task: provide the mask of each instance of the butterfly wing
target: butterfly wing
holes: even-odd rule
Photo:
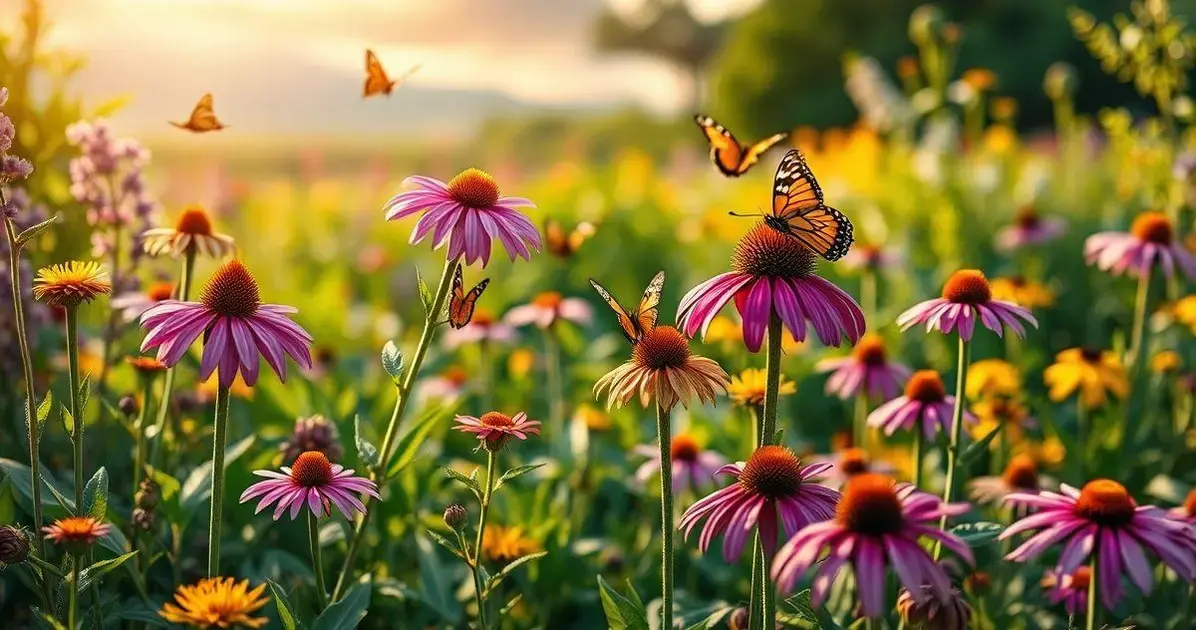
[[[459,264],[454,273],[449,310],[449,325],[456,329],[462,328],[471,321],[477,302],[488,285],[490,279],[485,279],[465,294],[463,287],[461,266]]]
[[[380,61],[371,49],[366,51],[366,76],[363,93],[363,97],[369,97],[381,93],[389,94],[392,88],[394,83],[390,81]]]
[[[194,107],[187,122],[183,123],[171,122],[174,126],[198,133],[223,129],[224,125],[217,119],[213,109],[213,96],[208,93],[203,95]]]
[[[642,330],[638,328],[638,324],[601,284],[590,278],[590,283],[597,292],[616,314],[618,323],[628,341],[635,344],[642,335]]]
[[[760,157],[766,152],[785,139],[789,135],[786,133],[778,133],[760,141],[747,148],[740,163],[738,172],[741,174],[746,172],[750,167],[757,163]]]
[[[853,227],[849,219],[839,210],[825,205],[823,193],[800,150],[795,149],[788,152],[779,164],[774,183],[773,206],[772,213],[765,219],[769,225],[795,237],[827,260],[834,261],[845,255],[853,241]]]
[[[710,159],[720,172],[729,177],[737,177],[747,169],[741,167],[744,155],[743,148],[734,137],[731,132],[709,116],[698,114],[694,117],[695,122],[704,133],[710,146]]]
[[[645,332],[655,327],[659,316],[659,307],[666,272],[661,271],[653,277],[643,295],[640,303],[634,315],[641,335]]]

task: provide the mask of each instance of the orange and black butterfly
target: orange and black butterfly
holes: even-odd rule
[[[171,125],[196,133],[201,133],[220,130],[226,128],[217,118],[213,110],[213,96],[209,93],[203,96],[194,107],[187,122],[183,123],[169,121]]]
[[[453,328],[460,329],[467,325],[473,317],[476,303],[488,285],[490,279],[484,279],[480,282],[467,293],[464,290],[462,275],[462,266],[458,265],[455,269],[449,306],[448,321]]]
[[[825,205],[823,193],[800,150],[794,149],[788,152],[779,164],[774,181],[772,212],[762,214],[765,223],[774,230],[792,236],[829,261],[837,260],[846,254],[853,242],[853,227],[851,221],[839,210]]]
[[[655,327],[659,314],[658,308],[665,278],[665,274],[662,270],[652,279],[644,293],[639,304],[635,310],[629,312],[620,305],[602,285],[590,278],[590,283],[604,300],[614,311],[617,316],[619,325],[627,339],[633,344],[637,343],[647,331]]]
[[[560,258],[568,258],[575,254],[582,244],[596,233],[596,226],[589,222],[579,222],[571,231],[566,232],[561,223],[553,219],[545,219],[544,230],[547,251]]]
[[[705,135],[710,145],[710,159],[720,172],[729,177],[737,177],[745,173],[759,160],[760,156],[787,137],[787,133],[777,133],[750,146],[741,144],[727,129],[709,116],[698,114],[693,118]]]
[[[400,84],[420,68],[421,64],[415,65],[396,80],[390,80],[381,63],[373,51],[366,49],[366,77],[363,92],[363,99],[374,95],[381,94],[389,95],[393,90],[395,86]]]

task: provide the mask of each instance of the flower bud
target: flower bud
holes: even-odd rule
[[[136,508],[133,512],[131,521],[134,528],[140,531],[148,531],[152,529],[156,520],[156,513],[150,510],[140,508]]]
[[[453,503],[446,507],[443,514],[443,519],[446,525],[456,532],[460,532],[465,529],[468,513],[465,507],[457,503]]]
[[[934,5],[928,4],[917,7],[911,14],[909,21],[909,37],[915,44],[922,45],[930,44],[936,41],[944,24],[944,17],[940,8]]]
[[[728,620],[728,623],[730,630],[746,630],[749,626],[749,620],[750,614],[747,608],[740,607],[734,610]]]
[[[158,487],[154,482],[147,478],[142,480],[134,498],[136,507],[148,510],[153,510],[159,503]]]
[[[139,412],[140,406],[136,399],[131,396],[125,396],[120,399],[118,403],[118,409],[124,414],[129,417],[133,417]]]
[[[22,529],[11,526],[2,526],[0,530],[0,564],[18,564],[26,561],[29,554],[29,538]]]
[[[1043,90],[1051,100],[1056,101],[1067,99],[1073,95],[1078,86],[1078,80],[1076,71],[1073,66],[1065,62],[1057,62],[1049,66],[1044,77]]]

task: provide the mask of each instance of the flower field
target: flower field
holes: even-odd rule
[[[1047,70],[1042,97],[1056,112],[1051,129],[1018,130],[1017,103],[1001,96],[992,72],[955,63],[968,38],[931,6],[914,12],[909,33],[918,52],[892,73],[866,56],[845,61],[846,89],[862,116],[850,129],[796,129],[741,176],[727,178],[705,160],[708,148],[693,128],[667,160],[628,143],[610,160],[567,160],[541,166],[402,158],[356,174],[308,165],[205,174],[61,103],[52,111],[12,84],[0,88],[0,200],[5,228],[0,306],[0,568],[0,626],[16,628],[734,628],[880,629],[1191,628],[1196,568],[1196,277],[1196,109],[1186,93],[1196,37],[1154,0],[1108,25],[1075,11],[1071,24],[1102,66],[1135,85],[1151,115],[1115,108],[1077,114],[1075,72],[1063,63]],[[1129,29],[1169,55],[1149,56],[1123,34]]]

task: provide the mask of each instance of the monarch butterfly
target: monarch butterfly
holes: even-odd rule
[[[490,279],[484,279],[480,282],[467,293],[464,290],[462,276],[462,268],[459,264],[455,269],[449,306],[448,319],[450,326],[456,329],[462,328],[468,324],[473,316],[476,303],[488,285]]]
[[[547,250],[552,254],[561,258],[568,258],[575,254],[582,244],[596,232],[596,226],[589,222],[578,223],[568,234],[559,221],[552,219],[546,219],[544,229]]]
[[[637,308],[630,313],[619,304],[604,287],[591,278],[590,283],[599,294],[617,315],[618,322],[626,338],[633,344],[637,343],[647,331],[655,327],[659,314],[658,307],[665,278],[665,273],[661,271],[653,277],[645,291]]]
[[[206,93],[198,102],[193,109],[187,122],[183,123],[169,121],[171,125],[196,133],[200,133],[220,130],[226,128],[217,118],[213,110],[213,99],[211,93]]]
[[[794,237],[829,261],[837,260],[845,255],[853,242],[853,227],[851,221],[839,210],[825,205],[822,191],[811,171],[801,151],[794,149],[787,152],[778,167],[774,181],[772,212],[762,214],[765,223],[774,230]],[[730,214],[737,216],[756,216],[750,215]]]
[[[363,93],[363,99],[374,95],[381,94],[389,95],[393,90],[395,86],[401,83],[420,68],[422,64],[416,64],[396,80],[390,80],[376,55],[372,51],[366,49],[366,76]]]
[[[720,172],[729,177],[736,177],[745,173],[757,162],[760,156],[787,137],[787,133],[777,133],[750,146],[739,143],[730,131],[709,116],[698,114],[694,117],[695,122],[704,133],[710,145],[710,159]]]

